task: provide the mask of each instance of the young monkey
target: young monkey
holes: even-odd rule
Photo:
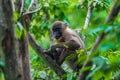
[[[58,43],[54,45],[51,46],[51,50],[50,55],[56,62],[57,64],[61,65],[65,60],[65,58],[71,54],[76,54],[75,50],[78,50],[85,49],[84,44],[80,37],[78,36],[76,32],[75,32],[69,28],[67,26],[64,22],[60,21],[55,21],[52,26],[52,31],[55,38]],[[75,56],[75,57],[69,60],[67,60],[68,65],[73,71],[77,71],[78,70],[78,66],[76,65],[75,64],[76,59],[77,61],[77,56]]]

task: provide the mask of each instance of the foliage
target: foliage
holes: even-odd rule
[[[104,24],[106,17],[107,15],[108,17],[108,12],[110,11],[112,4],[113,6],[113,1],[111,0],[84,0],[80,3],[78,3],[78,0],[38,0],[38,5],[37,3],[36,9],[40,7],[41,7],[41,10],[40,11],[33,14],[30,27],[30,31],[34,36],[36,40],[40,45],[44,49],[49,49],[50,42],[49,39],[49,30],[51,26],[51,23],[56,20],[60,20],[65,22],[68,23],[70,28],[74,29],[78,29],[80,32],[80,36],[86,36],[84,37],[85,39],[86,51],[88,54],[90,50],[94,43],[97,36],[103,31],[108,32],[108,33],[104,38],[98,47],[94,52],[92,56],[90,57],[90,61],[92,61],[92,66],[88,67],[91,68],[91,71],[87,77],[87,80],[90,80],[88,79],[92,78],[92,80],[108,80],[112,79],[119,80],[120,78],[120,52],[120,23],[119,25],[120,19],[120,14],[117,16],[113,24]],[[32,49],[31,47],[29,48],[30,56],[31,67],[32,79],[35,80],[43,79],[48,80],[55,80],[60,78],[47,66],[46,66],[42,60],[38,58],[38,57]],[[93,8],[89,24],[87,29],[86,30],[82,29],[84,25],[86,15],[88,7],[88,6],[92,1],[93,3]],[[71,72],[71,71],[66,65],[66,63],[65,62],[62,66],[67,72],[68,73],[64,76],[63,76],[62,80],[73,80],[77,78],[77,77],[76,73]],[[78,64],[81,62],[82,65],[85,60],[86,56],[87,55],[82,55],[82,51],[77,51],[79,60],[75,63]],[[22,27],[20,26],[22,25],[18,24],[18,28],[16,28],[18,38],[20,37],[21,33],[22,32],[17,29]],[[26,11],[30,3],[30,0],[26,0],[25,7]],[[75,57],[72,55],[67,58]],[[87,69],[87,67],[84,68],[83,71]]]

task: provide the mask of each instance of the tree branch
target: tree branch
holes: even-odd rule
[[[51,59],[52,58],[44,54],[43,50],[35,41],[29,32],[28,33],[29,42],[32,47],[36,52],[40,58],[42,58],[45,63],[49,66],[50,66],[51,69],[55,71],[57,75],[62,76],[64,73],[65,75],[65,72],[60,66],[56,64],[56,62]],[[32,15],[30,14],[38,11],[42,8],[36,9],[38,10],[32,11],[34,10],[37,3],[37,0],[32,0],[30,6],[28,10],[29,13],[24,13],[21,19],[21,21],[26,22],[26,25],[25,26],[29,27],[30,21]],[[28,32],[27,28],[26,29]],[[30,15],[27,15],[28,14]]]
[[[106,24],[112,21],[113,22],[115,17],[118,15],[120,8],[120,1],[118,0],[116,0],[108,16],[105,21],[105,25]],[[101,41],[103,38],[108,32],[107,33],[103,31],[96,39],[96,40],[93,46],[90,51],[90,54],[96,49],[98,45]]]
[[[109,23],[109,22],[114,20],[115,16],[116,17],[120,10],[120,1],[118,0],[116,0],[108,16],[106,19],[105,23]]]
[[[94,2],[90,2],[88,5],[88,10],[85,21],[83,29],[86,29],[88,26],[90,19],[91,13],[93,8],[92,3]]]
[[[23,13],[23,17],[25,15],[29,15],[37,12],[41,10],[41,8],[39,8],[33,11],[29,11],[25,13]]]
[[[22,0],[20,12],[20,16],[22,16],[24,8],[24,0]]]
[[[37,3],[37,0],[31,0],[31,1],[28,11],[30,11],[34,10]]]
[[[51,69],[55,71],[57,75],[62,76],[62,75],[66,73],[65,72],[59,65],[58,66],[56,62],[52,60],[49,56],[45,55],[41,47],[37,44],[29,32],[28,34],[29,38],[29,42],[32,47],[36,52],[40,58],[42,58],[45,63],[49,66],[50,66]]]
[[[23,7],[24,7],[24,0],[22,0],[22,6],[21,5],[20,16],[18,20],[21,18],[21,16],[29,15],[30,16],[30,18],[32,17],[30,15],[32,14],[35,13],[41,10],[41,7],[35,10],[34,10],[37,3],[37,0],[32,0],[28,9],[28,12],[23,13]],[[23,13],[23,14],[22,13]]]
[[[118,0],[116,0],[107,18],[105,22],[105,24],[109,23],[109,22],[114,20],[114,19],[117,15],[119,13],[120,7],[120,1]],[[88,55],[87,56],[87,57],[82,67],[82,68],[86,67],[87,64],[90,57],[90,56],[100,43],[104,37],[107,33],[103,32],[102,32],[97,38],[95,42]],[[82,80],[82,78],[81,78],[84,74],[84,72],[80,72],[78,78],[78,80]]]

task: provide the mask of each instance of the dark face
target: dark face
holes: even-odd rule
[[[58,39],[61,37],[62,37],[62,28],[59,24],[58,26],[53,26],[52,30],[53,34],[57,40]]]

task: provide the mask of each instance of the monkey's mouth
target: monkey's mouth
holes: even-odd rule
[[[55,36],[55,39],[58,39],[62,36],[58,35],[60,36]]]

